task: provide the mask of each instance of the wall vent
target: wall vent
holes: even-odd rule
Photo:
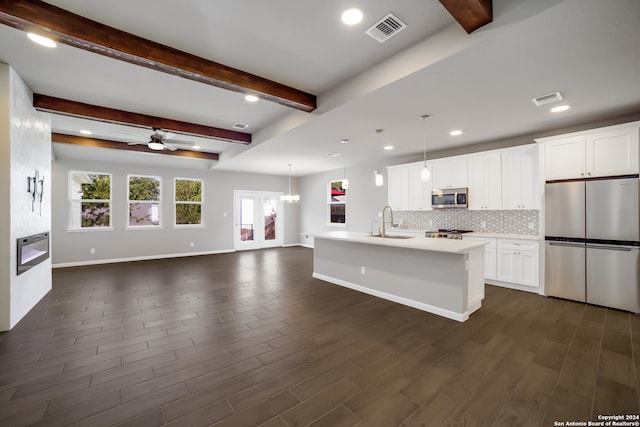
[[[244,129],[248,128],[248,125],[246,124],[237,122],[232,125],[233,128],[238,129]]]
[[[378,41],[381,44],[407,27],[402,21],[392,14],[390,13],[376,23],[367,30],[366,34]]]
[[[562,93],[558,92],[554,93],[535,98],[531,99],[536,106],[540,106],[559,101],[563,99]]]

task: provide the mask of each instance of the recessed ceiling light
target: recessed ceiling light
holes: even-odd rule
[[[51,39],[34,33],[27,33],[28,38],[34,42],[43,46],[47,47],[52,48],[57,46],[57,43]]]
[[[257,102],[259,99],[259,97],[255,95],[251,94],[247,94],[245,97],[245,100],[248,102]]]
[[[87,130],[83,129],[79,131],[81,134],[86,135],[90,135],[93,133],[89,130]]]
[[[341,155],[341,153],[337,152],[332,152],[327,154],[329,155],[327,156],[336,157]]]
[[[386,150],[393,150],[394,148],[394,146],[390,145],[385,146],[383,147],[385,151]]]
[[[462,134],[463,132],[460,130],[453,130],[448,133],[452,136],[458,136]]]
[[[550,109],[551,112],[555,113],[567,111],[571,107],[568,105],[561,105]]]
[[[342,13],[341,18],[343,23],[350,26],[356,25],[361,22],[363,18],[363,14],[361,10],[356,8],[352,8],[347,10]]]

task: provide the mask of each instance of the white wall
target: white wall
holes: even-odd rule
[[[201,254],[232,251],[234,247],[233,234],[233,190],[273,191],[287,193],[288,177],[218,171],[208,171],[100,162],[92,162],[69,159],[56,159],[53,164],[53,186],[54,200],[53,205],[52,254],[54,266],[63,266],[102,263],[122,260],[159,258],[178,255]],[[112,173],[112,231],[68,231],[68,186],[69,174],[71,170]],[[128,216],[127,199],[127,174],[153,175],[162,177],[161,212],[162,229],[126,230]],[[173,181],[174,177],[203,179],[205,188],[203,210],[203,228],[174,228],[173,195]],[[284,245],[298,244],[298,206],[284,204]],[[90,253],[90,248],[95,248],[95,254]],[[292,185],[297,181],[292,178]]]
[[[0,64],[0,166],[0,240],[0,262],[2,266],[0,280],[0,330],[8,330],[17,324],[24,316],[52,287],[51,258],[17,276],[17,239],[23,237],[51,230],[51,130],[48,116],[35,111],[32,106],[32,93],[11,67],[5,64]],[[39,171],[40,177],[44,177],[44,192],[42,206],[36,203],[33,211],[31,196],[27,191],[27,178],[34,175],[35,170]]]
[[[312,234],[326,231],[341,230],[369,232],[372,220],[376,219],[380,223],[378,215],[387,203],[387,182],[385,165],[379,166],[385,179],[383,187],[375,187],[374,176],[374,171],[378,168],[378,164],[364,163],[347,167],[346,176],[349,181],[349,187],[347,191],[346,226],[334,226],[328,225],[328,209],[327,194],[329,181],[342,180],[344,173],[343,168],[299,178],[300,188],[300,242],[305,245],[313,246]]]

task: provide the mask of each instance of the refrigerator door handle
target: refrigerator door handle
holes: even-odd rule
[[[639,249],[634,247],[628,246],[605,245],[596,244],[587,244],[587,248],[601,249],[608,250],[615,250],[620,251],[629,252],[634,249]]]

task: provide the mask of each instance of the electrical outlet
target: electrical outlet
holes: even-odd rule
[[[90,254],[95,254],[95,248],[90,248]]]
[[[433,220],[429,220],[429,227],[433,227]]]
[[[535,224],[533,222],[529,222],[528,225],[529,230],[534,230],[535,228]]]
[[[484,232],[486,229],[486,221],[481,221],[481,228]]]
[[[364,266],[362,266],[361,269],[361,273],[362,275],[366,274],[366,270]]]
[[[377,216],[380,218],[382,218],[382,212],[378,212]]]
[[[227,213],[225,211],[223,214],[224,219],[225,218],[227,217]]]
[[[190,247],[194,247],[194,243],[192,240],[190,243]]]

